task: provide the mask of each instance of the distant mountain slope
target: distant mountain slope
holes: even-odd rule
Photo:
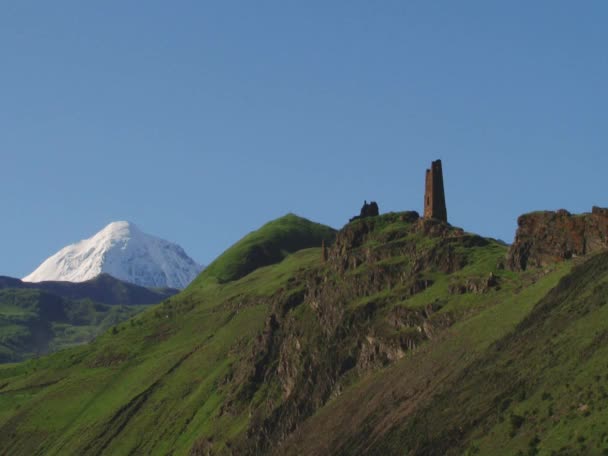
[[[60,281],[81,282],[92,279],[102,273],[106,273],[124,281],[147,287],[156,287],[185,288],[201,270],[201,266],[192,260],[178,245],[147,234],[130,222],[121,221],[111,223],[92,237],[66,247],[47,259],[33,272],[22,280],[29,282]]]
[[[13,278],[0,276],[0,289],[12,288],[19,289],[33,289],[45,291],[68,299],[89,299],[98,303],[114,305],[116,304],[131,305],[152,304],[157,303],[179,292],[179,289],[165,288],[149,288],[125,282],[103,273],[94,278],[83,282],[67,282],[49,281],[32,283]]]
[[[112,326],[133,316],[143,310],[146,306],[115,306],[95,303],[89,300],[73,300],[35,289],[1,289],[0,294],[0,363],[17,361],[55,351],[63,348],[88,342],[101,332]]]
[[[31,283],[8,277],[0,277],[0,363],[19,360],[33,356],[47,353],[69,346],[87,342],[106,329],[131,317],[145,309],[145,305],[155,304],[177,293],[177,289],[150,289],[123,282],[105,273],[93,279],[82,283],[62,282],[47,282]]]
[[[320,247],[323,241],[330,242],[334,239],[336,231],[332,228],[306,219],[293,214],[288,214],[266,224],[259,229],[247,235],[224,252],[205,269],[197,281],[199,283],[210,279],[214,279],[221,283],[239,279],[258,268],[279,262],[289,254],[305,248]]]

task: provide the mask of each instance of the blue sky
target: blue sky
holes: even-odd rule
[[[495,2],[479,1],[263,1],[88,2],[59,1],[4,2],[0,9],[0,192],[3,208],[0,229],[0,275],[24,276],[60,247],[91,235],[113,220],[131,220],[148,232],[180,243],[196,261],[207,263],[248,232],[289,211],[338,228],[359,210],[364,199],[378,201],[382,211],[422,210],[425,169],[433,159],[443,159],[449,221],[468,230],[512,241],[518,215],[531,210],[566,208],[574,212],[589,211],[592,205],[608,206],[608,127],[608,2],[523,1]]]

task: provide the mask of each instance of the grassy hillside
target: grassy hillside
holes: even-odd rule
[[[87,342],[117,323],[127,320],[144,309],[143,304],[155,304],[166,298],[175,294],[177,290],[166,289],[160,290],[146,288],[126,283],[105,274],[83,283],[55,282],[30,283],[7,277],[0,277],[0,363],[16,361],[51,352],[67,347]]]
[[[602,451],[604,417],[602,380],[606,374],[603,343],[606,325],[603,282],[608,282],[607,257],[600,256],[571,269],[573,262],[517,273],[503,269],[506,246],[431,220],[419,220],[416,213],[400,213],[354,221],[339,232],[324,262],[319,248],[284,250],[283,260],[245,273],[237,250],[247,257],[249,241],[240,243],[220,257],[213,268],[185,291],[119,325],[88,344],[34,360],[0,367],[0,454],[80,455],[85,454],[467,454],[575,454],[583,448]]]
[[[213,280],[223,283],[238,279],[258,268],[279,262],[289,254],[302,249],[321,246],[322,241],[330,242],[335,237],[335,230],[327,226],[319,224],[293,214],[289,214],[266,224],[259,229],[249,234],[232,246],[206,268],[195,282],[206,282]]]
[[[606,393],[605,381],[608,377],[606,335],[608,331],[608,254],[604,253],[589,259],[564,276],[571,265],[564,264],[515,296],[455,325],[440,338],[404,360],[367,378],[341,396],[307,422],[278,449],[277,454],[333,454],[508,455],[608,455],[608,411],[605,406]]]

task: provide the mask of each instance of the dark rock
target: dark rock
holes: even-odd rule
[[[593,206],[592,209],[592,215],[594,215],[608,217],[608,208],[602,208],[595,206]]]
[[[594,207],[591,213],[574,215],[565,210],[539,212],[521,215],[518,219],[518,228],[514,242],[507,255],[507,267],[512,270],[524,270],[530,267],[542,267],[552,263],[591,253],[608,248],[608,209]]]

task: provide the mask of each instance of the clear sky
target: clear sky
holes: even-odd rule
[[[608,2],[536,1],[294,1],[80,1],[5,1],[0,8],[0,192],[3,211],[0,232],[0,274],[21,277],[62,246],[90,236],[113,220],[131,220],[148,232],[178,243],[196,260],[207,264],[228,246],[269,220],[290,212],[339,228],[360,209],[364,199],[378,201],[381,211],[422,210],[425,169],[433,159],[443,159],[449,221],[470,231],[512,241],[518,215],[531,210],[566,208],[574,212],[589,211],[592,205],[608,206]]]

